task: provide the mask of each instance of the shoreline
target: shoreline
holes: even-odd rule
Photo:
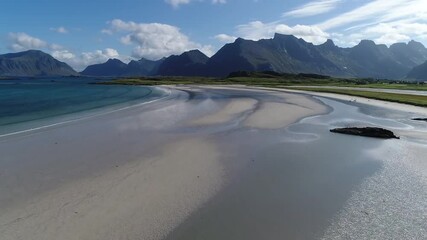
[[[359,149],[381,149],[380,141],[355,137],[331,135],[328,127],[338,119],[355,114],[354,119],[370,120],[354,106],[332,100],[325,102],[313,97],[313,93],[289,92],[288,90],[229,86],[191,86],[169,86],[171,94],[154,102],[129,107],[39,130],[3,137],[0,142],[0,150],[4,156],[0,163],[0,205],[4,210],[0,216],[0,233],[5,239],[28,238],[48,240],[59,239],[118,239],[133,238],[154,239],[194,239],[200,232],[192,228],[211,231],[230,219],[239,224],[236,229],[228,228],[223,233],[243,234],[255,240],[257,234],[251,234],[255,223],[265,231],[273,227],[273,237],[292,237],[311,236],[325,230],[331,220],[351,196],[352,190],[364,180],[379,171],[381,165],[369,154],[363,154],[364,159],[359,159]],[[246,221],[246,211],[257,219],[270,218],[278,222]],[[206,240],[221,236],[221,231],[214,231]],[[309,225],[303,224],[315,214]],[[324,150],[338,147],[337,152]],[[376,123],[382,123],[385,119],[377,118]],[[284,219],[287,227],[279,227]],[[297,212],[287,211],[286,207],[297,210]],[[213,221],[205,226],[205,220]],[[315,203],[309,199],[319,199]],[[320,161],[313,161],[318,156]]]
[[[5,137],[23,134],[59,126],[77,122],[113,113],[118,112],[132,108],[141,106],[159,101],[167,98],[171,96],[171,91],[166,88],[152,87],[160,90],[166,94],[165,96],[148,101],[144,99],[134,100],[118,103],[111,104],[100,107],[90,109],[86,109],[75,112],[68,113],[44,118],[22,122],[14,123],[2,126],[3,127],[14,127],[18,126],[18,129],[22,128],[26,128],[28,129],[17,130],[10,132],[4,133],[0,133],[0,140]],[[34,124],[40,126],[31,127],[29,128],[27,127]],[[47,122],[44,124],[38,124],[42,122]]]
[[[252,93],[242,92],[225,97],[225,104],[214,101],[207,106],[203,103],[211,101],[209,96],[206,100],[190,99],[189,93],[179,93],[149,102],[116,110],[101,113],[97,115],[3,136],[0,142],[0,149],[6,158],[0,162],[1,169],[0,176],[0,191],[5,193],[0,199],[0,204],[4,210],[0,218],[0,234],[6,239],[33,237],[37,239],[56,239],[59,235],[63,239],[74,239],[73,234],[78,234],[82,238],[100,239],[99,236],[107,237],[111,234],[110,230],[116,229],[116,236],[137,236],[142,233],[133,223],[141,223],[145,226],[144,239],[162,239],[170,231],[215,194],[228,177],[224,177],[222,160],[223,150],[218,148],[218,143],[212,140],[213,135],[199,131],[200,126],[207,126],[221,134],[222,127],[234,122],[245,125],[240,116],[246,112],[247,116],[256,113],[260,99],[253,98],[253,94],[264,94],[263,90],[252,90]],[[123,224],[115,220],[128,217],[126,231],[104,226]],[[203,87],[199,90],[207,96],[214,95],[222,96],[221,91]],[[264,129],[269,123],[260,119],[251,121],[255,128]],[[294,122],[292,120],[278,119],[276,128],[281,128]],[[294,104],[310,104],[315,101],[303,96],[295,96],[303,101]],[[283,101],[284,97],[294,96],[284,94],[267,101]],[[188,187],[187,193],[182,195],[181,200],[176,197],[183,193],[175,191]],[[181,133],[177,132],[181,126],[192,130]],[[127,207],[110,208],[125,201]],[[304,118],[307,112],[297,113],[298,118]],[[130,213],[142,208],[147,209],[138,214]],[[47,232],[38,231],[42,225],[48,228]],[[169,117],[177,118],[177,121],[164,121]],[[158,196],[152,196],[156,188],[160,191]],[[153,212],[147,215],[141,213],[149,210]],[[25,151],[19,151],[24,146],[28,146]],[[184,213],[181,204],[186,205]],[[313,113],[307,115],[318,114],[313,108]],[[171,87],[171,91],[180,91]],[[104,221],[95,221],[98,217]],[[64,221],[65,225],[56,225]],[[191,116],[202,116],[197,119]],[[9,186],[17,189],[12,191]],[[162,207],[157,206],[163,202]]]
[[[389,101],[375,99],[357,96],[353,96],[344,94],[329,93],[317,92],[313,91],[295,90],[288,88],[278,88],[260,87],[256,87],[244,85],[240,86],[233,86],[237,88],[242,87],[250,89],[261,89],[281,92],[298,93],[314,96],[324,97],[333,99],[337,100],[341,100],[349,102],[354,102],[355,100],[359,103],[373,106],[378,107],[407,112],[410,112],[427,116],[427,108],[424,107],[407,104]]]
[[[324,97],[328,97],[334,99],[347,101],[351,102],[352,101],[356,101],[360,103],[369,105],[379,107],[395,110],[406,111],[410,111],[414,113],[421,114],[427,116],[427,108],[425,107],[414,105],[396,102],[383,100],[364,97],[348,95],[344,94],[332,93],[328,93],[312,91],[297,90],[287,89],[283,89],[283,90],[296,93],[302,93],[317,96]]]

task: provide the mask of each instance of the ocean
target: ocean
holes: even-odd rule
[[[152,100],[164,96],[165,92],[155,87],[108,85],[91,84],[100,81],[106,81],[106,79],[86,78],[79,78],[73,77],[67,78],[64,77],[60,78],[17,79],[0,80],[0,135],[10,134],[10,133],[57,123],[61,121],[67,121],[81,117],[98,113],[106,109],[117,109]]]

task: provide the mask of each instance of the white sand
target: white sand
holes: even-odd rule
[[[303,93],[308,94],[314,96],[326,97],[340,100],[349,101],[355,101],[361,103],[388,109],[397,110],[427,116],[427,108],[404,104],[392,102],[378,100],[361,97],[330,93],[326,93],[306,91],[282,89],[281,91],[293,93]]]
[[[254,109],[257,103],[257,100],[249,98],[239,98],[237,99],[233,99],[222,108],[218,111],[212,114],[207,115],[193,121],[192,120],[192,124],[199,125],[222,124],[230,121],[238,115],[243,113],[249,110]]]
[[[294,123],[303,118],[310,116],[321,114],[327,112],[327,107],[305,96],[290,94],[276,94],[276,96],[282,97],[287,103],[271,102],[267,102],[263,104],[259,110],[250,115],[246,121],[245,120],[245,125],[250,127],[270,129],[282,128]]]
[[[0,239],[5,240],[30,239],[59,239],[63,240],[80,239],[102,240],[137,239],[158,239],[165,236],[174,227],[215,193],[222,183],[222,167],[218,160],[219,152],[212,143],[202,139],[189,139],[165,147],[161,155],[142,161],[136,161],[114,169],[99,176],[70,183],[66,186],[30,200],[25,206],[6,210],[2,210],[0,220]]]
[[[25,164],[35,158],[35,164],[41,159],[48,159],[42,162],[40,173],[52,166],[64,164],[72,169],[86,169],[85,165],[102,167],[103,171],[85,173],[80,179],[62,178],[61,174],[44,176],[50,181],[61,183],[42,193],[29,193],[25,199],[21,195],[10,192],[10,198],[16,197],[20,201],[0,210],[0,240],[28,239],[41,240],[81,240],[160,239],[164,236],[215,194],[225,181],[223,166],[219,160],[222,149],[217,149],[216,143],[206,139],[208,136],[195,132],[191,136],[178,134],[179,126],[215,124],[226,123],[242,116],[243,112],[249,112],[243,122],[245,126],[260,128],[277,128],[284,127],[304,117],[326,112],[326,107],[306,96],[273,91],[241,89],[242,92],[248,91],[247,97],[225,99],[230,102],[218,111],[195,120],[191,118],[192,114],[199,116],[198,112],[191,112],[198,107],[196,103],[187,103],[185,99],[161,101],[145,112],[138,108],[132,108],[91,119],[87,119],[55,128],[49,128],[30,134],[4,138],[0,145],[0,149],[12,161],[25,163],[23,169],[16,165],[22,175],[32,171],[31,166],[25,169]],[[47,184],[40,175],[41,180],[34,182],[16,179],[11,181],[11,185],[24,183],[29,186],[18,186],[20,190],[40,188],[37,184]],[[275,95],[271,100],[267,97],[262,103],[251,96],[250,90],[258,94]],[[172,137],[177,139],[173,143],[151,139],[169,134],[169,129]],[[146,157],[143,149],[153,145],[154,153]],[[105,165],[120,161],[120,166],[106,169]],[[213,89],[236,89],[232,87],[211,87]],[[20,149],[25,146],[25,150],[18,153],[13,149]],[[200,92],[210,87],[203,86]],[[56,161],[62,158],[68,161]],[[6,169],[0,174],[8,173]],[[67,173],[63,168],[57,168]],[[10,183],[3,183],[4,187]]]
[[[234,90],[255,92],[259,94],[268,94],[280,98],[281,102],[273,101],[266,101],[261,104],[258,103],[259,107],[249,115],[244,121],[244,126],[256,128],[272,129],[283,128],[303,118],[324,113],[327,112],[327,107],[307,96],[281,92],[276,89],[264,88],[246,88],[242,86],[200,86],[199,87],[211,89]],[[195,124],[215,124],[228,122],[236,115],[254,108],[257,104],[258,100],[249,98],[245,98],[241,99],[234,99],[221,110],[211,115],[205,116],[192,122]]]

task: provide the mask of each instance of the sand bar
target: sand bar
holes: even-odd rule
[[[218,111],[213,113],[194,120],[191,124],[198,125],[203,125],[218,124],[225,123],[230,121],[238,115],[250,110],[253,110],[257,104],[257,100],[248,98],[242,98],[240,99],[233,99]]]
[[[288,89],[284,90],[279,91],[298,93],[304,93],[313,96],[318,96],[331,98],[341,100],[352,102],[350,101],[356,101],[360,103],[378,107],[385,108],[393,110],[397,110],[427,116],[427,108],[421,107],[405,104],[398,103],[379,100],[355,96],[350,96],[341,94],[327,93],[315,92],[309,91],[293,90]]]
[[[257,232],[280,238],[300,238],[313,235],[324,229],[348,197],[354,187],[365,177],[379,169],[378,163],[364,159],[360,161],[360,154],[347,154],[361,151],[353,146],[359,144],[371,148],[377,147],[378,143],[344,136],[325,135],[329,119],[301,132],[297,124],[291,126],[296,133],[288,133],[285,128],[305,117],[328,113],[329,108],[310,96],[316,93],[293,93],[286,90],[250,88],[196,86],[197,100],[180,91],[172,89],[170,98],[153,103],[61,125],[1,138],[0,147],[2,154],[0,161],[0,235],[2,239],[33,239],[37,240],[72,239],[178,239],[173,236],[189,236],[180,239],[195,239],[197,231],[186,231],[184,226],[194,227],[206,233],[217,228],[228,231],[212,231],[210,239],[226,239],[231,236],[246,236],[256,240]],[[285,143],[287,134],[301,138],[298,142]],[[340,155],[324,150],[337,147],[344,150]],[[318,140],[303,141],[307,134],[316,135]],[[201,131],[206,124],[217,131]],[[212,224],[200,225],[202,219],[212,221]],[[312,156],[322,156],[319,161],[313,161]],[[204,208],[206,215],[197,215]],[[222,224],[232,221],[229,228]],[[233,126],[232,131],[222,125]],[[260,223],[257,219],[270,219]],[[211,101],[218,104],[205,104]],[[222,234],[224,238],[215,238]]]

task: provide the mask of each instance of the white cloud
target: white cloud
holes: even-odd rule
[[[237,26],[235,36],[253,40],[257,40],[265,38],[271,38],[275,33],[290,34],[315,44],[319,44],[331,38],[340,46],[349,47],[354,46],[364,39],[370,39],[375,41],[376,43],[389,45],[396,42],[406,42],[412,39],[426,42],[427,36],[427,0],[371,0],[349,11],[339,14],[320,23],[315,25],[300,25],[290,26],[282,23],[283,19],[279,21],[267,23],[256,21]],[[317,0],[285,13],[284,16],[297,17],[311,16],[330,11],[337,7],[338,4],[345,0]],[[228,35],[220,36],[219,35],[214,38],[228,42],[232,40],[227,38]]]
[[[404,20],[391,22],[380,23],[368,26],[358,29],[355,31],[350,31],[343,33],[335,33],[331,34],[332,38],[338,45],[351,47],[357,44],[364,39],[369,39],[373,40],[378,44],[383,44],[390,45],[397,42],[406,42],[412,39],[419,40],[424,40],[427,35],[427,23],[414,23]]]
[[[378,44],[383,44],[390,45],[399,42],[406,42],[412,39],[409,36],[397,33],[386,33],[375,39],[373,40]]]
[[[65,61],[70,60],[75,58],[75,55],[67,50],[56,50],[58,51],[53,51],[52,54],[53,57],[61,61]]]
[[[176,8],[177,7],[180,5],[185,4],[189,4],[190,2],[190,0],[165,0],[166,2]]]
[[[120,55],[118,51],[111,48],[107,48],[103,50],[97,50],[89,52],[83,52],[79,54],[74,54],[68,50],[64,50],[54,51],[51,53],[53,57],[68,64],[78,71],[82,70],[89,65],[97,64],[106,62],[108,59],[112,59],[114,58],[122,60],[124,62],[128,62],[131,58],[124,56]]]
[[[264,23],[260,21],[255,21],[247,24],[237,26],[237,30],[238,36],[242,37],[246,39],[255,40],[264,39],[273,37],[275,33],[278,33],[292,35],[303,39],[306,41],[318,44],[325,42],[330,35],[319,28],[315,26],[300,25],[296,25],[292,27],[285,24],[275,23],[277,22],[269,23]]]
[[[341,1],[342,0],[321,0],[319,1],[313,1],[303,5],[293,10],[284,13],[283,16],[296,17],[304,17],[317,15],[332,11],[332,10],[336,8],[337,6]]]
[[[380,23],[360,30],[360,34],[370,39],[373,39],[375,42],[389,45],[398,42],[405,42],[411,40],[412,37],[417,36],[422,36],[427,34],[427,24],[421,23],[413,23],[405,21],[394,21],[396,22]]]
[[[23,51],[31,49],[42,49],[47,47],[48,45],[46,42],[38,38],[29,35],[25,33],[20,32],[18,33],[9,33],[9,40],[11,41],[11,45],[9,47],[11,50],[16,51]]]
[[[111,21],[109,30],[113,33],[116,32],[121,32],[126,34],[121,37],[121,42],[126,45],[135,45],[132,54],[133,57],[138,58],[144,57],[150,59],[157,59],[174,54],[180,54],[183,52],[194,49],[198,49],[210,56],[213,54],[211,47],[212,46],[199,44],[192,41],[175,26],[158,23],[143,23],[127,22],[117,19]]]
[[[423,0],[374,0],[362,6],[334,17],[323,22],[317,25],[322,29],[326,30],[348,25],[362,22],[377,23],[385,22],[405,18],[411,18],[415,20],[425,21],[427,13],[427,1]]]
[[[111,48],[107,48],[103,50],[97,50],[90,52],[83,52],[80,56],[81,64],[86,65],[101,63],[107,61],[108,59],[119,58],[120,58],[120,56],[117,50]]]
[[[329,30],[333,29],[340,32],[341,36],[333,39],[344,46],[352,46],[362,39],[369,39],[373,40],[377,43],[389,45],[396,42],[405,42],[411,39],[417,39],[422,40],[427,34],[427,1],[423,0],[374,0],[362,6],[327,20],[317,25],[320,29]]]
[[[225,4],[226,2],[226,0],[212,0],[212,3],[215,4]]]
[[[226,34],[219,34],[214,37],[214,38],[220,41],[221,42],[225,43],[229,43],[234,42],[237,38],[238,37],[228,35]]]
[[[60,45],[54,43],[50,44],[47,42],[39,38],[28,35],[27,33],[20,32],[18,33],[9,33],[9,38],[10,44],[8,48],[13,51],[23,51],[32,49],[43,50],[50,50],[54,51],[63,49],[64,48]]]
[[[107,48],[103,50],[97,50],[89,52],[83,52],[79,54],[74,53],[60,45],[52,43],[47,42],[38,38],[31,36],[25,33],[9,33],[9,39],[11,43],[9,47],[11,51],[23,51],[31,49],[35,49],[44,51],[50,54],[55,58],[68,64],[78,71],[83,70],[87,66],[93,64],[101,63],[106,61],[111,58],[117,58],[125,62],[130,61],[130,57],[120,55],[118,51],[112,48]]]
[[[63,48],[63,46],[56,44],[49,44],[49,49],[55,51],[64,49]]]
[[[111,35],[113,34],[112,30],[108,29],[102,29],[101,32],[102,33],[106,34]]]
[[[189,4],[192,0],[165,0],[165,2],[171,5],[175,8],[177,8],[181,5]],[[224,4],[228,2],[225,0],[211,0],[212,4]],[[204,0],[199,0],[200,2]]]
[[[68,29],[64,28],[66,27],[61,26],[57,28],[50,28],[51,31],[54,31],[58,33],[65,34],[69,33]]]

